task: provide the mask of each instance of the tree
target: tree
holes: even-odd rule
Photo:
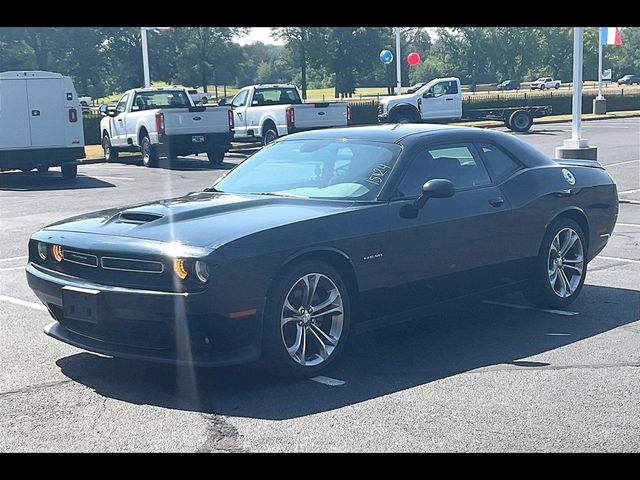
[[[307,80],[308,54],[309,50],[314,50],[314,46],[319,43],[318,29],[313,27],[272,27],[272,36],[285,42],[286,46],[296,53],[297,58],[297,62],[296,66],[299,66],[301,75],[301,88],[303,98],[307,99]]]

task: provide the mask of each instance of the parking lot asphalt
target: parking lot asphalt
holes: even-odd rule
[[[253,366],[213,369],[191,369],[125,361],[91,354],[53,340],[41,331],[51,318],[27,286],[24,271],[28,236],[48,223],[92,210],[180,195],[206,187],[244,158],[244,154],[230,153],[221,168],[211,169],[203,156],[164,161],[158,169],[146,169],[136,157],[121,163],[81,165],[77,182],[66,182],[55,171],[45,174],[0,173],[0,411],[0,451],[230,451],[640,451],[640,247],[640,118],[584,122],[584,135],[599,148],[599,158],[616,181],[622,202],[618,223],[608,246],[589,266],[585,287],[578,300],[563,312],[533,309],[519,294],[506,295],[472,309],[464,307],[446,313],[364,334],[353,339],[342,361],[323,378],[285,383],[266,378]],[[542,125],[519,137],[550,155],[571,133],[570,123]]]

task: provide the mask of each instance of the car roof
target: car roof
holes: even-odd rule
[[[382,142],[389,143],[401,143],[402,140],[415,135],[419,135],[443,133],[451,134],[456,133],[463,134],[484,135],[488,133],[486,130],[472,127],[465,127],[434,124],[418,124],[404,123],[402,124],[390,124],[367,126],[361,126],[334,128],[302,132],[289,135],[284,137],[282,141],[292,140],[335,139],[347,139]]]

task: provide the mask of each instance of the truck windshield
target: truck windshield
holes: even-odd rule
[[[133,105],[138,106],[141,110],[161,108],[165,109],[170,108],[183,108],[192,106],[183,90],[165,90],[161,91],[137,92]]]
[[[267,88],[256,88],[252,102],[252,106],[274,105],[293,104],[301,104],[302,102],[296,88],[290,87],[271,87]]]
[[[275,195],[330,199],[347,199],[374,200],[387,180],[401,150],[400,145],[378,142],[352,141],[332,140],[295,140],[274,142],[246,160],[214,185],[215,191],[239,194],[252,194]]]

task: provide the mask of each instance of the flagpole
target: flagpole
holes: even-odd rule
[[[400,27],[395,27],[396,45],[396,64],[397,82],[396,95],[401,95],[401,55],[400,51],[401,41],[401,34]]]
[[[602,27],[599,27],[599,47],[598,70],[598,99],[603,99],[602,92],[602,82],[603,56],[602,33]]]

